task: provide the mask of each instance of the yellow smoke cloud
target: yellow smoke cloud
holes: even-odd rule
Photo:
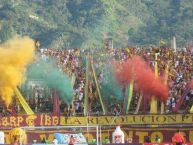
[[[4,100],[6,105],[9,106],[12,100],[12,96],[14,95],[14,90],[15,88],[23,83],[25,79],[25,69],[28,64],[33,61],[33,60],[35,56],[35,50],[34,41],[31,39],[27,37],[16,37],[0,45],[0,95],[3,100]]]

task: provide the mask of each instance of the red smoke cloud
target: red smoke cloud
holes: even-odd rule
[[[117,62],[114,62],[113,64],[115,72],[116,78],[117,78],[120,85],[125,86],[125,85],[128,86],[129,82],[132,80],[134,80],[136,90],[143,93],[145,97],[146,96],[153,96],[158,97],[156,98],[163,101],[167,100],[168,96],[168,89],[166,85],[164,85],[164,84],[161,77],[159,77],[155,78],[155,74],[154,73],[144,60],[141,57],[137,56],[133,56],[132,58],[127,60],[127,61],[121,63]]]

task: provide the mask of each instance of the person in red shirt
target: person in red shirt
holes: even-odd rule
[[[72,134],[69,141],[69,144],[67,145],[74,145],[75,141],[74,137],[73,136]]]
[[[181,134],[179,130],[177,130],[177,131],[172,138],[172,142],[176,143],[176,145],[183,145],[181,144],[185,143],[185,139],[183,135]]]

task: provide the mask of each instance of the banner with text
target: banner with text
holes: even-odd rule
[[[161,143],[166,142],[170,142],[172,141],[172,137],[178,128],[138,128],[140,127],[134,128],[124,126],[121,127],[124,133],[126,142],[130,138],[132,139],[132,143],[144,143],[147,136],[150,137],[151,142],[154,143],[156,142],[156,136],[159,136],[160,138]],[[96,139],[96,130],[83,129],[79,130],[76,128],[69,127],[67,130],[67,128],[59,129],[35,129],[31,130],[25,129],[27,136],[27,142],[31,144],[33,140],[38,140],[36,141],[40,143],[43,139],[49,140],[51,142],[53,141],[55,132],[56,133],[67,134],[77,134],[81,132],[86,139],[87,139],[89,143],[91,140]],[[100,141],[103,142],[107,137],[112,143],[112,134],[116,127],[115,126],[112,128],[102,127],[101,130],[98,135]],[[193,142],[193,128],[180,128],[181,132],[184,136],[186,140],[186,142]],[[5,131],[5,142],[10,144],[9,131]]]
[[[114,125],[118,124],[123,125],[159,125],[159,124],[163,125],[172,124],[172,125],[179,124],[192,124],[193,120],[193,114],[185,114],[165,115],[137,115],[117,116],[98,116],[78,117],[72,117],[58,116],[54,116],[47,114],[41,114],[37,115],[27,115],[17,116],[1,117],[0,120],[0,125],[1,129],[8,127],[32,126],[61,126],[65,125],[66,126],[70,126],[75,125],[73,126],[82,125]]]

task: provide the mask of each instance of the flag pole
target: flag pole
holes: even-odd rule
[[[93,64],[93,57],[91,63],[91,68],[93,73],[95,84],[97,88],[97,90],[99,97],[100,102],[102,107],[103,113],[105,116],[106,112],[103,102],[100,90],[97,79],[95,71]]]
[[[164,84],[167,85],[168,76],[169,64],[169,63],[166,65],[165,72]],[[161,102],[161,114],[163,114],[165,110],[164,109],[165,107],[164,102]]]
[[[128,114],[130,107],[131,101],[133,94],[133,88],[134,82],[135,81],[131,80],[128,88],[129,90],[129,94],[127,98],[127,102],[125,103],[127,103],[126,108],[126,112],[125,110],[126,114]]]
[[[156,114],[157,112],[157,101],[155,97],[156,96],[152,96],[151,100],[150,109],[150,113]],[[158,53],[155,53],[155,67],[154,65],[155,73],[155,78],[159,77],[158,76],[158,62],[157,64],[158,58]]]
[[[137,103],[137,107],[136,108],[135,113],[136,115],[139,111],[139,110],[142,100],[143,94],[141,92],[139,99]]]
[[[86,80],[84,92],[84,116],[88,115],[87,114],[88,108],[88,93],[89,85],[88,87],[89,77],[89,65],[90,67],[89,58],[89,54],[86,58]]]

